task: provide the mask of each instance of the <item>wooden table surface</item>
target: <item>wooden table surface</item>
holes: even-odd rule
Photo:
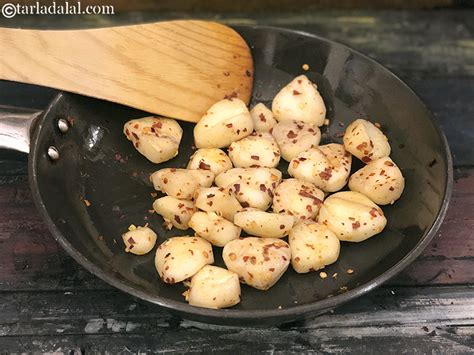
[[[248,352],[286,352],[425,353],[474,353],[474,67],[474,10],[437,10],[433,11],[384,11],[320,12],[301,14],[228,15],[224,18],[211,15],[198,15],[207,18],[215,18],[230,23],[262,23],[306,30],[352,46],[380,61],[407,82],[420,95],[442,125],[451,146],[455,167],[454,191],[447,216],[437,236],[420,257],[400,275],[375,291],[316,319],[272,328],[250,328],[215,326],[175,318],[155,306],[143,303],[109,286],[86,271],[67,255],[53,239],[35,209],[28,186],[26,156],[0,150],[0,352],[41,351],[89,351],[128,352],[148,351],[177,352],[193,351]],[[185,17],[181,14],[128,13],[111,17],[89,18],[69,17],[50,19],[26,18],[12,22],[0,19],[0,26],[57,27],[86,27],[150,21],[166,17]],[[52,95],[52,90],[29,90],[10,91],[5,83],[0,83],[0,97],[10,103],[27,102],[34,106],[43,106]]]

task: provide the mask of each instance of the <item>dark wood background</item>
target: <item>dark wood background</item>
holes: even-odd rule
[[[121,13],[133,11],[155,11],[205,12],[206,11],[222,13],[229,12],[244,12],[248,13],[252,11],[264,12],[273,11],[283,12],[288,11],[304,12],[309,10],[324,9],[428,9],[469,7],[474,5],[473,0],[252,0],[234,1],[212,0],[132,0],[111,0],[107,1],[101,0],[81,0],[81,5],[113,5],[117,13]],[[68,2],[72,4],[76,2],[71,0],[43,0],[39,2],[43,5],[62,4]],[[35,5],[38,0],[19,0],[14,2],[24,5]],[[0,0],[0,4],[13,2],[10,0]]]
[[[439,233],[421,256],[397,278],[375,291],[314,320],[265,329],[215,326],[178,319],[151,305],[142,303],[112,288],[87,272],[70,258],[53,239],[33,206],[27,181],[26,158],[19,154],[0,150],[0,352],[41,351],[88,351],[131,352],[143,351],[180,352],[192,351],[249,352],[288,352],[423,353],[474,353],[474,65],[474,10],[439,9],[410,11],[376,10],[281,12],[260,14],[246,13],[218,15],[201,13],[125,12],[114,16],[92,17],[24,17],[13,20],[0,19],[0,26],[49,28],[94,27],[130,23],[148,22],[164,18],[200,17],[215,19],[228,23],[261,23],[306,30],[352,46],[380,61],[407,82],[421,96],[443,127],[451,146],[455,167],[454,191],[447,217]],[[0,82],[1,96],[16,101],[18,96],[39,106],[43,105],[53,93],[49,90],[12,92]],[[439,0],[440,4],[454,2]]]

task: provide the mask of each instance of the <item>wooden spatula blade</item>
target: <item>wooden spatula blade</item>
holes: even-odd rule
[[[251,95],[253,80],[253,61],[249,47],[240,35],[229,27],[213,22],[184,20],[118,27],[86,30],[48,31],[0,29],[0,79],[16,81],[46,86],[115,102],[164,116],[196,122],[213,103],[226,97],[239,97],[248,104]]]

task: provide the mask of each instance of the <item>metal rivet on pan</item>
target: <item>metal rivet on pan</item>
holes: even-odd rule
[[[66,120],[64,119],[59,119],[58,122],[58,126],[59,130],[63,133],[66,133],[68,131],[69,127],[69,126]]]
[[[59,154],[58,150],[54,146],[50,146],[47,151],[48,156],[54,161],[58,160],[59,158]]]

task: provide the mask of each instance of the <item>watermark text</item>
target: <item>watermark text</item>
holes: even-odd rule
[[[74,2],[69,2],[67,1],[58,5],[56,2],[48,5],[41,4],[39,2],[29,5],[14,3],[5,3],[1,9],[1,14],[6,18],[12,18],[21,15],[115,15],[114,5],[92,5],[82,6],[80,1]]]

